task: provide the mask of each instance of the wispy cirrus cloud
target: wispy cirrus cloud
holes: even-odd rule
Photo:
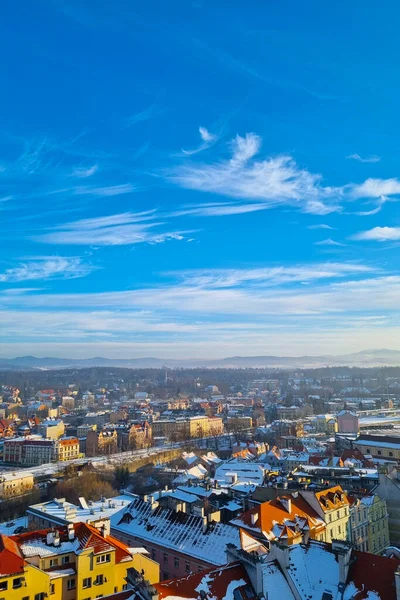
[[[237,287],[242,285],[275,286],[286,284],[310,282],[320,280],[342,278],[350,276],[376,272],[376,269],[359,263],[314,263],[310,264],[248,269],[204,269],[171,273],[183,280],[186,285],[213,288]]]
[[[126,184],[112,185],[100,187],[88,186],[80,186],[73,188],[74,195],[87,195],[103,197],[107,197],[120,195],[130,193],[134,191],[135,189],[133,185],[129,183],[124,183]]]
[[[72,176],[84,179],[92,176],[98,171],[99,167],[97,164],[95,164],[89,167],[78,167],[74,168],[72,172]]]
[[[347,156],[346,157],[346,158],[351,160],[355,160],[362,163],[376,163],[381,161],[381,157],[376,155],[371,155],[363,157],[361,156],[357,153],[354,153]]]
[[[203,143],[195,149],[189,150],[182,149],[183,154],[188,155],[188,156],[197,154],[209,148],[215,144],[218,140],[221,134],[214,134],[204,127],[200,126],[199,129],[199,133]]]
[[[74,245],[97,245],[101,246],[130,245],[141,243],[157,244],[170,240],[183,240],[188,231],[165,231],[164,222],[154,220],[156,216],[155,211],[147,211],[139,213],[124,213],[100,217],[89,218],[63,224],[56,227],[51,231],[34,237],[36,241],[53,244]],[[164,230],[160,230],[163,226]]]
[[[133,114],[127,119],[128,126],[132,126],[141,122],[149,120],[164,113],[166,109],[162,106],[156,101],[144,109]]]
[[[376,241],[380,242],[395,241],[400,241],[400,227],[392,227],[386,226],[382,227],[378,226],[369,230],[360,232],[354,235],[349,239],[360,241]]]
[[[85,262],[79,257],[41,256],[24,259],[17,266],[11,267],[0,273],[0,282],[18,282],[34,280],[63,279],[73,279],[83,277],[87,275],[97,268],[92,265]]]
[[[321,176],[300,168],[290,156],[280,156],[258,160],[254,159],[261,149],[261,137],[253,133],[249,133],[244,137],[237,135],[231,143],[231,158],[209,164],[203,163],[194,163],[173,168],[166,176],[171,181],[184,188],[219,194],[249,202],[259,201],[263,203],[263,208],[288,205],[310,213],[323,215],[339,210],[340,189],[323,186]]]

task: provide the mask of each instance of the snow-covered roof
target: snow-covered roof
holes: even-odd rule
[[[139,541],[154,543],[166,548],[170,548],[213,565],[221,565],[226,563],[226,544],[231,543],[238,547],[240,546],[239,531],[230,525],[219,523],[212,523],[204,532],[204,523],[202,517],[175,511],[157,506],[153,509],[152,504],[136,497],[122,513],[111,516],[111,526],[113,531],[132,536]]]
[[[83,522],[92,522],[104,518],[108,518],[113,514],[122,510],[132,501],[132,495],[123,494],[109,499],[88,503],[83,499],[80,505],[76,505],[65,501],[62,499],[56,499],[46,502],[30,506],[27,510],[28,513],[42,514],[42,517],[50,521],[53,519],[55,523],[61,524]]]

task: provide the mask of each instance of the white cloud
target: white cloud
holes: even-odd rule
[[[98,166],[99,165],[95,164],[90,167],[77,167],[73,170],[72,175],[79,178],[86,178],[90,177],[95,174],[98,170]]]
[[[164,242],[168,240],[182,240],[188,231],[155,231],[154,229],[164,225],[164,223],[154,221],[155,216],[154,211],[146,211],[139,213],[124,213],[101,217],[85,219],[67,223],[54,228],[51,232],[36,236],[32,239],[45,243],[73,245],[130,245],[140,243],[148,243],[152,244]]]
[[[213,146],[219,139],[219,135],[210,133],[205,127],[199,126],[199,132],[200,136],[203,142],[200,146],[191,150],[182,149],[182,153],[189,156],[197,154]]]
[[[363,157],[356,153],[354,153],[347,156],[345,158],[355,160],[362,163],[376,163],[380,161],[381,159],[382,158],[376,155],[371,155]]]
[[[390,227],[386,226],[384,227],[376,227],[372,229],[366,231],[360,232],[352,236],[351,239],[361,241],[377,241],[381,242],[390,241],[396,241],[400,240],[400,227]]]
[[[344,244],[338,242],[330,238],[328,238],[323,240],[315,242],[315,245],[322,246],[344,246]]]
[[[317,225],[312,225],[308,226],[308,229],[313,230],[335,230],[335,228],[330,226],[326,224],[315,224]]]
[[[252,286],[276,286],[284,284],[309,282],[324,279],[331,279],[345,277],[350,275],[363,274],[377,270],[371,267],[357,263],[312,263],[308,265],[300,265],[247,269],[218,269],[187,271],[172,273],[182,279],[186,285],[214,288],[236,287],[245,285]]]
[[[200,126],[199,128],[199,132],[201,137],[204,142],[208,143],[212,142],[216,140],[217,136],[211,133],[204,127]]]
[[[129,183],[124,184],[99,187],[84,186],[80,186],[73,188],[73,193],[76,195],[85,195],[102,196],[106,197],[111,196],[115,196],[129,193],[134,191],[135,189],[133,185]]]
[[[95,267],[82,261],[80,257],[42,256],[44,257],[35,257],[27,259],[14,267],[10,267],[0,274],[0,282],[17,282],[33,280],[62,279],[72,279],[86,276],[95,269]],[[21,293],[21,290],[14,291],[14,293]]]
[[[246,201],[262,201],[264,209],[282,205],[288,205],[313,214],[327,214],[339,210],[338,202],[342,193],[341,188],[322,187],[320,175],[311,173],[298,167],[294,160],[288,156],[281,156],[258,160],[254,160],[261,147],[261,138],[253,133],[248,133],[245,137],[237,136],[231,143],[231,159],[209,164],[194,163],[177,167],[167,174],[167,178],[184,188],[216,193]]]
[[[366,181],[359,185],[353,184],[350,188],[352,196],[356,198],[380,198],[383,196],[391,196],[400,194],[400,181],[396,178],[384,179],[368,178]]]

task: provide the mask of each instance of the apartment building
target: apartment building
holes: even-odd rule
[[[29,436],[6,439],[4,443],[3,459],[4,463],[26,466],[34,466],[59,461],[71,460],[82,456],[79,450],[79,440],[74,437],[63,438],[59,440],[46,439],[38,435],[33,435]]]
[[[0,534],[0,597],[9,600],[43,600],[48,597],[57,600],[79,600],[97,598],[120,592],[126,588],[126,580],[127,570],[132,567],[143,572],[146,579],[153,583],[159,580],[159,565],[149,558],[143,549],[131,549],[109,534],[109,521],[104,520],[95,526],[84,523],[71,524],[53,529],[39,530],[9,537]]]
[[[349,522],[350,538],[356,549],[375,554],[381,554],[385,548],[389,545],[389,528],[388,515],[386,501],[375,494],[371,494],[359,498],[353,497],[349,497],[350,505],[350,515]]]
[[[162,419],[154,421],[152,425],[152,432],[154,437],[175,437],[179,439],[199,438],[222,434],[224,430],[222,417],[212,417],[201,415],[188,417],[179,417],[171,419]]]
[[[26,493],[33,489],[34,483],[34,478],[32,473],[26,473],[25,471],[13,472],[5,472],[0,475],[0,499],[7,499],[25,494]]]

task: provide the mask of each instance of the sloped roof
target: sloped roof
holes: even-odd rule
[[[5,535],[0,535],[0,576],[17,574],[19,573],[23,573],[26,563],[19,550],[18,546],[13,539]]]
[[[144,542],[155,543],[162,547],[169,548],[201,560],[210,564],[221,565],[226,562],[225,548],[228,542],[240,547],[239,531],[230,525],[221,523],[210,523],[205,532],[202,517],[176,511],[159,506],[152,508],[151,502],[147,502],[137,497],[125,510],[111,517],[112,530],[134,536]]]
[[[256,597],[245,569],[240,563],[233,563],[220,568],[199,573],[193,574],[183,578],[161,582],[154,585],[159,593],[160,599],[172,598],[176,600],[176,597],[194,600],[201,600],[205,599],[220,600],[229,599],[233,598],[233,591],[239,588],[243,588],[247,585],[254,598]]]
[[[10,538],[19,550],[20,554],[26,558],[38,555],[42,557],[71,552],[78,554],[84,550],[90,548],[97,554],[109,551],[116,551],[115,559],[117,563],[130,560],[131,556],[127,549],[127,546],[112,536],[103,537],[98,529],[91,525],[82,522],[73,524],[75,537],[71,540],[68,538],[68,527],[57,527],[56,529],[60,535],[60,542],[57,546],[46,544],[47,533],[54,530],[49,529],[33,531],[13,536]]]

